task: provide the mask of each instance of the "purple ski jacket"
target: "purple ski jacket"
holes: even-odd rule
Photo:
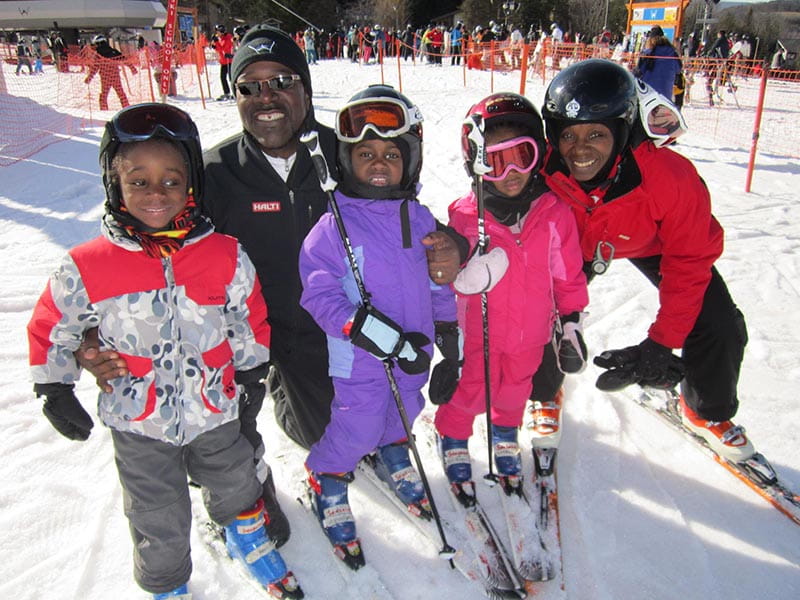
[[[335,195],[361,275],[373,306],[396,322],[407,332],[420,332],[434,340],[434,321],[456,321],[455,296],[449,286],[438,286],[429,279],[425,246],[420,241],[437,226],[430,210],[415,201],[358,199],[347,197],[337,191]],[[360,304],[361,300],[333,214],[329,212],[322,216],[305,239],[299,257],[300,274],[303,285],[301,304],[312,316],[327,335],[329,356],[329,373],[332,377],[385,380],[382,362],[362,349],[353,345],[342,329],[351,320]],[[395,368],[396,376],[402,387],[422,387],[427,379],[427,373],[411,376]],[[402,219],[403,203],[408,209],[409,247],[404,247]],[[424,348],[432,355],[432,344]]]

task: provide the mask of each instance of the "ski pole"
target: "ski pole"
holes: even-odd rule
[[[301,135],[300,140],[308,149],[319,178],[321,187],[327,194],[338,232],[342,241],[348,260],[363,306],[368,309],[372,306],[355,257],[337,202],[333,193],[337,182],[332,178],[318,139],[318,132],[314,130]],[[425,490],[431,505],[431,511],[434,517],[442,543],[442,548],[439,553],[439,557],[452,561],[457,551],[448,543],[427,477],[413,435],[412,430],[393,371],[391,361],[387,359],[382,361],[389,385],[396,405]]]
[[[468,136],[468,141],[473,146],[475,153],[472,166],[477,204],[478,220],[477,224],[478,242],[477,248],[480,256],[486,254],[489,242],[485,227],[485,204],[483,188],[483,175],[491,171],[486,159],[484,129],[484,123],[481,115],[472,115],[465,120],[465,126],[469,129]],[[489,344],[488,292],[481,292],[481,310],[483,341],[484,380],[488,462],[489,473],[483,478],[490,485],[494,485],[497,481],[497,477],[494,472],[493,457],[491,410],[491,390]]]

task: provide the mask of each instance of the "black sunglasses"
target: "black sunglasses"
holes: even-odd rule
[[[296,82],[300,81],[301,77],[296,74],[287,75],[283,74],[265,80],[253,81],[243,81],[235,84],[238,91],[241,95],[248,96],[260,95],[265,86],[272,90],[287,90],[292,88]]]

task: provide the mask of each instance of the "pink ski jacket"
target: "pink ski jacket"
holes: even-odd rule
[[[551,341],[555,316],[583,310],[588,303],[587,283],[582,268],[582,260],[576,223],[569,207],[551,192],[547,192],[534,201],[524,220],[520,233],[513,233],[510,228],[497,222],[487,210],[485,217],[486,233],[490,236],[489,250],[498,246],[504,249],[509,259],[509,266],[505,275],[488,294],[490,349],[510,353],[537,345],[543,345]],[[481,294],[466,296],[457,293],[458,315],[467,346],[482,345]],[[449,206],[450,225],[470,240],[473,247],[477,242],[477,202],[473,191]]]

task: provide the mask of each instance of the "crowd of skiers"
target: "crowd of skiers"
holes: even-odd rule
[[[526,412],[532,421],[531,435],[538,446],[559,445],[564,375],[582,371],[590,354],[583,340],[589,282],[625,257],[658,289],[660,308],[640,344],[596,353],[599,389],[614,391],[632,384],[666,389],[681,385],[683,422],[723,456],[738,462],[754,452],[744,430],[731,422],[738,406],[737,381],[747,336],[745,323],[714,264],[722,251],[723,230],[712,214],[709,192],[690,161],[666,147],[680,132],[681,118],[675,106],[616,63],[596,58],[560,70],[548,87],[541,111],[521,95],[501,92],[479,100],[469,109],[461,136],[467,191],[450,205],[448,224],[438,223],[416,198],[422,162],[422,107],[389,86],[377,85],[356,92],[337,113],[333,129],[316,122],[308,55],[289,36],[265,24],[245,31],[235,51],[219,40],[244,130],[202,153],[196,127],[187,113],[168,105],[146,104],[124,108],[107,123],[99,153],[106,197],[101,236],[69,251],[45,288],[28,327],[32,376],[49,422],[68,439],[87,440],[94,422],[73,391],[83,366],[96,376],[101,389],[96,412],[111,434],[133,541],[135,581],[158,600],[188,596],[190,572],[188,477],[203,487],[208,514],[224,529],[228,550],[278,597],[302,598],[300,587],[277,550],[291,536],[255,420],[268,393],[285,435],[309,450],[305,466],[315,510],[337,554],[355,567],[365,561],[347,491],[358,461],[373,452],[377,473],[410,509],[425,515],[431,502],[409,457],[410,427],[427,401],[421,391],[428,382],[443,466],[455,494],[475,494],[468,445],[475,417],[488,410],[495,468],[509,494],[522,483],[519,432]],[[442,357],[429,375],[435,345]]]

